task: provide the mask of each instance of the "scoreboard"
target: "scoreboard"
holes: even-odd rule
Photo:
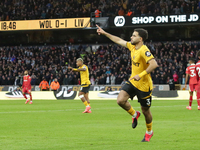
[[[29,20],[5,21],[0,21],[0,31],[11,31],[28,30],[45,30],[58,29],[62,29],[79,28],[83,28],[90,27],[90,19],[89,17],[87,18],[77,18],[53,19],[49,19],[33,20]]]

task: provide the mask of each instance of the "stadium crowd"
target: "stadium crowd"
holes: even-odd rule
[[[72,0],[68,1],[64,0],[0,0],[0,21],[11,20],[22,20],[43,19],[62,18],[85,17],[90,17],[91,13],[93,12],[96,16],[100,16],[107,17],[120,15],[121,16],[136,16],[157,15],[180,14],[191,13],[200,13],[200,0],[136,0],[138,1],[132,0],[84,0],[85,1],[79,0]],[[96,14],[101,12],[101,15],[96,15]]]
[[[131,62],[129,50],[117,45],[112,44],[108,45],[74,45],[52,46],[9,47],[0,47],[0,85],[17,85],[17,83],[21,82],[24,70],[28,70],[32,78],[31,85],[38,85],[43,79],[44,76],[49,84],[49,86],[56,77],[61,85],[80,85],[80,77],[78,72],[72,72],[68,70],[68,66],[76,67],[76,59],[80,57],[84,58],[84,63],[88,66],[90,73],[90,78],[91,84],[105,85],[106,84],[124,84],[128,79],[131,73]],[[200,42],[194,41],[190,42],[178,41],[179,42],[150,43],[146,43],[155,57],[160,67],[151,73],[154,84],[168,84],[172,78],[175,83],[185,84],[185,71],[190,57],[195,57],[195,55],[200,48]]]

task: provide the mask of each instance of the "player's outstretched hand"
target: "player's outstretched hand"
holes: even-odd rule
[[[97,31],[98,35],[102,35],[100,34],[104,35],[106,33],[102,28],[97,25],[95,26],[98,28]]]
[[[137,81],[138,81],[142,78],[139,77],[139,75],[135,75],[135,76],[129,79],[129,81],[133,79]]]
[[[72,71],[73,68],[69,66],[68,69],[70,70],[71,69]]]

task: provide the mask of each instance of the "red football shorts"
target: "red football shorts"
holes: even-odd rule
[[[22,92],[25,93],[31,93],[31,89],[24,87]]]
[[[196,84],[189,84],[189,91],[194,92],[192,91],[197,91],[198,85]]]
[[[197,99],[200,99],[200,85],[197,85]]]

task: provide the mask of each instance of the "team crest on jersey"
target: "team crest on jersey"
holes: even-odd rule
[[[150,57],[151,55],[152,54],[148,51],[146,51],[145,54],[147,57]]]
[[[136,67],[140,67],[139,66],[140,63],[137,63],[133,61],[132,60],[132,64],[136,66]]]

